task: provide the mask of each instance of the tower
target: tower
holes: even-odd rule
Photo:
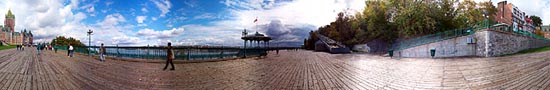
[[[10,32],[14,32],[14,27],[15,23],[14,20],[15,22],[15,17],[12,13],[11,10],[8,10],[8,13],[6,14],[4,23],[5,25],[4,26],[10,29]]]
[[[14,23],[15,17],[12,13],[11,10],[8,10],[7,14],[5,15],[4,28],[5,28],[9,29],[4,31],[4,32],[1,33],[5,34],[3,38],[2,36],[2,40],[4,41],[12,44],[15,43],[16,37],[18,35],[14,35],[17,33],[14,33],[14,29],[15,21]]]

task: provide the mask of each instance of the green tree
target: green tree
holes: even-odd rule
[[[486,19],[486,17],[483,17],[483,13],[481,9],[479,8],[477,8],[477,3],[474,1],[468,0],[466,0],[462,2],[461,1],[458,7],[459,15],[461,15],[461,17],[467,17],[466,20],[467,21],[462,23],[466,23],[467,26],[473,26],[477,24],[477,23],[482,21]]]
[[[398,13],[395,17],[395,22],[397,27],[400,32],[399,33],[400,35],[405,37],[406,38],[433,33],[435,32],[435,26],[436,22],[433,18],[428,16],[430,10],[429,10],[427,6],[429,4],[426,2],[421,2],[418,1],[414,2],[408,2],[407,7],[400,9],[400,13]]]
[[[540,17],[533,15],[529,16],[529,18],[531,18],[533,22],[533,25],[537,27],[540,27],[542,24],[542,19]]]
[[[484,14],[488,15],[489,19],[495,21],[496,19],[494,15],[498,12],[498,10],[493,4],[492,0],[491,0],[484,2],[480,2],[479,5],[481,10]]]
[[[51,44],[56,45],[62,46],[66,46],[70,44],[74,46],[78,46],[76,47],[82,46],[86,46],[81,42],[80,41],[80,40],[75,39],[71,37],[67,38],[63,36],[59,36],[57,37],[51,41]]]

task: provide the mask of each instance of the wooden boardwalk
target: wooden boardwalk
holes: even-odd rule
[[[512,56],[491,58],[462,58],[440,59],[392,59],[377,56],[350,54],[328,54],[319,52],[301,51],[281,51],[279,55],[271,53],[265,58],[246,59],[212,62],[176,64],[176,71],[162,71],[164,63],[150,63],[109,60],[105,62],[100,62],[94,58],[80,55],[70,58],[66,56],[66,52],[60,51],[56,54],[52,51],[46,51],[40,56],[36,55],[36,49],[21,51],[12,49],[0,51],[0,90],[97,90],[170,89],[184,89],[188,90],[207,89],[235,89],[242,90],[265,89],[299,89],[303,90],[344,89],[453,89],[517,89],[550,90],[550,56],[550,52],[545,52]]]

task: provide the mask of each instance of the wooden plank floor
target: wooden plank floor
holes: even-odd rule
[[[162,71],[164,63],[150,63],[109,60],[100,63],[96,58],[91,58],[87,56],[78,54],[74,57],[67,57],[64,51],[55,52],[51,51],[44,51],[41,55],[37,55],[36,50],[32,49],[21,51],[11,50],[0,50],[0,90],[131,90],[140,89],[144,90],[157,89],[184,89],[188,90],[207,89],[232,89],[245,90],[268,89],[312,90],[337,89],[353,90],[362,89],[471,89],[517,89],[550,90],[550,63],[549,52],[490,58],[460,58],[438,59],[420,59],[416,58],[398,59],[392,59],[385,57],[357,54],[328,54],[320,52],[300,51],[282,51],[278,54],[271,53],[265,58],[258,58],[211,62],[176,64],[176,71]]]

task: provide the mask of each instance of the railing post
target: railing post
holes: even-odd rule
[[[116,47],[117,53],[117,57],[120,57],[119,47],[117,43]]]
[[[148,43],[147,47],[147,51],[146,58],[149,59],[150,59],[150,53],[149,55],[150,47]]]
[[[187,60],[190,60],[190,48],[189,47],[185,49],[188,49],[186,50],[187,52]]]

